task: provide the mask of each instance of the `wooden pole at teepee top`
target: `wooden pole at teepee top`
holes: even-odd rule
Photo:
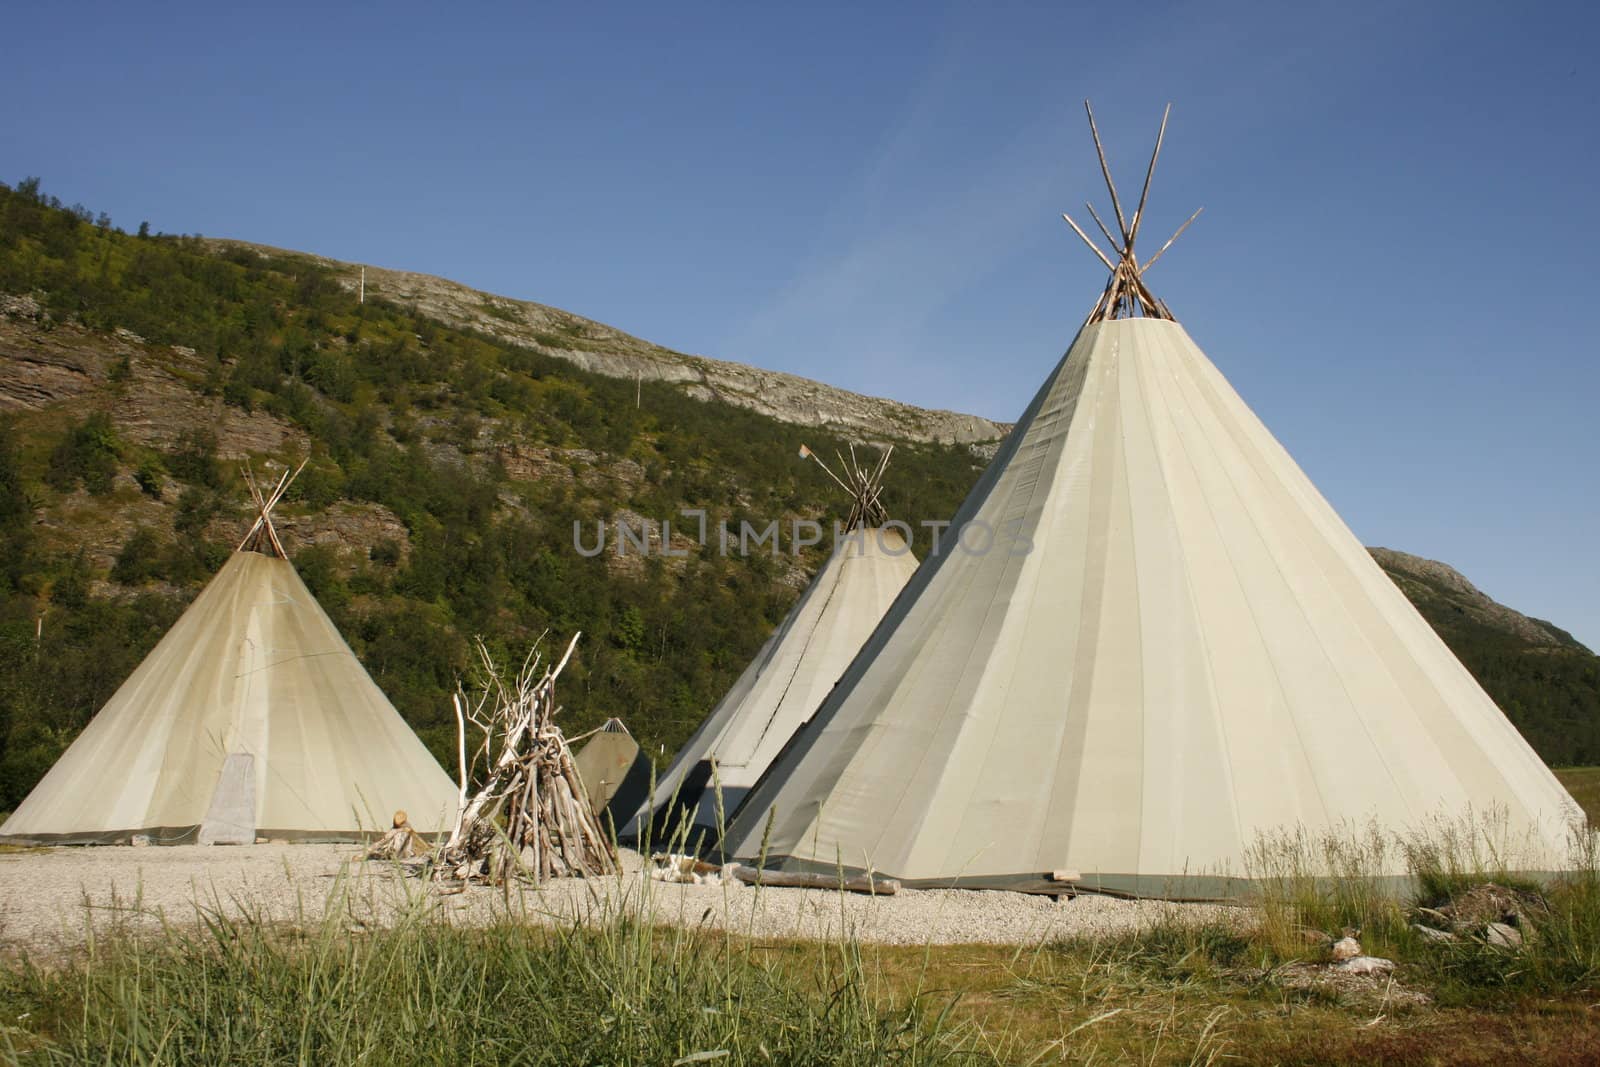
[[[1085,108],[1098,161],[1121,232],[1120,242],[1089,202],[1085,205],[1097,227],[1112,247],[1113,256],[1108,256],[1070,216],[1063,213],[1063,219],[1110,272],[1105,288],[1091,309],[1084,323],[1137,316],[1172,320],[1173,316],[1167,305],[1153,294],[1143,280],[1144,273],[1160,259],[1176,240],[1200,214],[1199,209],[1179,228],[1147,263],[1141,266],[1136,255],[1135,244],[1145,218],[1149,193],[1171,112],[1170,103],[1164,111],[1139,198],[1131,218],[1123,211],[1090,102],[1085,100]]]
[[[1100,249],[1089,237],[1076,222],[1063,212],[1062,217],[1074,231],[1106,266],[1108,270],[1115,272],[1117,267]]]
[[[1169,102],[1164,112],[1155,146],[1153,151],[1139,202],[1129,229],[1128,242],[1128,249],[1131,254],[1136,241],[1154,172],[1170,114],[1171,106]]]
[[[848,493],[853,492],[848,484],[839,478],[813,450],[802,444],[802,458],[810,458],[816,461],[817,463],[839,487]]]
[[[1108,227],[1095,210],[1091,202],[1085,201],[1085,207],[1088,211],[1107,241],[1109,246],[1115,249],[1120,247],[1118,241],[1111,234]]]
[[[262,537],[266,538],[270,551],[263,553],[287,560],[287,554],[277,536],[271,518],[271,512],[310,460],[308,455],[291,471],[287,467],[269,495],[263,494],[247,459],[241,469],[241,473],[256,505],[258,516],[235,551],[259,551]]]
[[[886,521],[887,516],[881,502],[882,479],[894,447],[890,445],[885,448],[875,466],[870,469],[862,466],[856,455],[853,442],[846,442],[850,456],[848,460],[836,450],[836,456],[846,478],[841,478],[809,447],[802,443],[800,457],[814,459],[833,481],[851,497],[852,506],[845,528],[854,529],[857,525],[875,527]]]
[[[1140,271],[1141,275],[1149,271],[1162,256],[1173,244],[1176,240],[1203,211],[1203,207],[1196,210],[1174,233],[1161,247],[1155,255],[1147,262],[1143,266]]]
[[[1114,211],[1126,242],[1128,229],[1126,218],[1123,213],[1095,121],[1090,101],[1086,99],[1084,102],[1093,140],[1095,145],[1102,173],[1112,200]]]

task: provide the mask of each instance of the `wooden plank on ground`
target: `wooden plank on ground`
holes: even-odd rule
[[[870,877],[865,875],[848,875],[764,870],[740,864],[733,869],[734,877],[747,884],[778,887],[840,890],[877,895],[895,895],[901,886],[896,879]]]

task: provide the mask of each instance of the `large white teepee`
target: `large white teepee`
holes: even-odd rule
[[[1048,888],[1053,872],[1076,871],[1088,889],[1173,897],[1230,895],[1251,871],[1248,853],[1263,837],[1291,831],[1415,830],[1434,817],[1488,816],[1534,870],[1560,866],[1577,806],[1510,723],[1382,571],[1298,467],[1145,284],[1131,248],[1143,207],[1127,222],[1119,206],[1112,278],[1093,312],[953,521],[974,551],[943,550],[922,567],[820,709],[749,797],[728,832],[727,851],[740,858],[785,869],[868,870],[922,884]]]
[[[387,826],[398,808],[421,833],[447,830],[455,818],[458,790],[373,682],[283,554],[270,522],[270,509],[290,480],[286,474],[269,499],[257,493],[260,516],[247,539],[0,829],[0,838],[89,843],[114,842],[142,833],[162,843],[250,843],[259,835],[277,839],[344,838]]]
[[[680,812],[691,811],[694,827],[719,829],[719,791],[722,819],[730,818],[745,795],[826,696],[918,566],[915,555],[878,505],[879,484],[891,450],[886,450],[876,468],[864,468],[845,460],[843,486],[854,498],[853,510],[831,556],[749,666],[675,758],[641,817],[651,812],[659,829],[676,830]],[[643,831],[637,819],[626,831],[633,837]],[[817,458],[806,448],[801,455]]]

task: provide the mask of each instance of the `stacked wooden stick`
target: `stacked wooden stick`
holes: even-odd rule
[[[479,880],[499,884],[517,876],[538,884],[550,877],[603,875],[619,869],[614,846],[591,811],[569,745],[555,719],[561,709],[555,702],[555,682],[571,658],[580,635],[575,635],[558,663],[546,664],[536,644],[513,679],[499,673],[485,645],[477,643],[483,678],[474,697],[459,690],[453,699],[457,720],[461,807],[453,831],[441,850],[435,876],[442,879]],[[484,738],[471,763],[483,759],[488,770],[482,787],[468,799],[467,723],[480,729]]]

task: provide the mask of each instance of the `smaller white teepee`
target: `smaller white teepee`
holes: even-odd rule
[[[705,722],[680,751],[650,800],[625,830],[626,836],[641,836],[643,819],[651,818],[659,830],[674,831],[683,812],[692,811],[693,826],[714,831],[719,825],[719,792],[722,821],[729,821],[743,798],[824,699],[917,568],[918,562],[901,534],[888,522],[881,501],[881,481],[893,448],[886,449],[876,467],[863,467],[840,456],[844,479],[836,475],[811,450],[802,446],[801,457],[814,459],[854,500],[843,538],[792,609]]]
[[[345,838],[388,827],[396,810],[406,811],[414,828],[425,833],[449,829],[458,803],[457,788],[370,678],[286,558],[269,515],[294,476],[286,472],[269,496],[247,474],[259,516],[237,551],[4,824],[0,838],[78,843],[114,843],[142,833],[162,843],[251,843],[260,835],[276,839]]]

